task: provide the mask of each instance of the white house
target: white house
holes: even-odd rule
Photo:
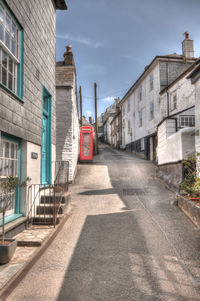
[[[151,63],[147,66],[142,74],[132,86],[121,100],[122,120],[122,145],[128,150],[136,152],[145,158],[153,160],[156,158],[157,138],[157,125],[167,113],[162,111],[166,109],[166,105],[161,108],[160,99],[160,91],[169,86],[175,80],[197,60],[194,58],[193,41],[189,37],[188,33],[185,33],[185,38],[182,44],[182,48],[183,52],[182,55],[175,54],[159,56],[156,56]]]

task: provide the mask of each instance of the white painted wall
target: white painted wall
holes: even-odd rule
[[[195,151],[195,141],[194,128],[184,128],[177,132],[175,132],[175,121],[173,120],[165,120],[158,128],[158,144],[157,153],[158,165],[162,164],[180,161],[181,160],[185,158],[191,153]]]
[[[187,78],[189,74],[188,72],[185,76],[168,88],[169,102],[169,115],[171,115],[175,114],[192,106],[195,105],[195,89],[194,85],[191,84],[191,80]],[[166,92],[160,96],[160,120],[167,116],[167,92]],[[173,110],[172,104],[174,95],[176,95],[177,101],[177,108]]]
[[[122,104],[122,122],[125,126],[122,132],[122,141],[124,141],[125,145],[133,141],[135,141],[149,135],[154,133],[156,130],[156,126],[160,120],[160,98],[159,94],[160,90],[160,78],[159,63],[157,63],[151,71],[152,72],[148,73],[141,83],[131,94]],[[154,117],[152,120],[150,117],[150,104],[152,101],[154,104]],[[154,85],[153,90],[150,91],[150,75],[153,74],[154,80]],[[143,115],[143,121],[142,126],[139,126],[139,113],[142,109]],[[130,126],[132,129],[132,138],[128,132],[128,120],[130,120]],[[142,100],[139,100],[139,88],[142,84]],[[130,98],[130,112],[128,112],[128,101]],[[123,110],[125,110],[125,114],[123,114]],[[123,137],[124,133],[126,137]]]

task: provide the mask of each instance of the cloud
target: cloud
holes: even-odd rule
[[[109,97],[101,98],[101,101],[106,102],[113,102],[116,97],[117,96],[107,96]]]
[[[87,115],[88,117],[92,116],[92,115],[91,111],[87,111]]]
[[[70,41],[79,43],[89,47],[98,48],[100,48],[104,46],[104,43],[99,41],[92,41],[88,38],[79,36],[75,36],[67,34],[62,35],[59,34],[58,33],[57,38],[66,40],[70,40]]]

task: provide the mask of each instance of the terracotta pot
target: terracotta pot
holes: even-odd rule
[[[15,252],[17,245],[17,241],[14,239],[7,239],[9,238],[5,239],[5,241],[6,245],[5,243],[4,245],[0,244],[0,264],[5,264],[9,262],[13,256]],[[2,242],[1,240],[0,242]]]

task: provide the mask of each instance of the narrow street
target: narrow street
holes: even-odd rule
[[[200,245],[200,231],[191,222],[177,207],[169,203],[175,199],[175,195],[165,188],[164,184],[156,177],[156,168],[154,164],[126,152],[114,150],[106,145],[100,144],[100,155],[95,157],[93,164],[79,164],[75,183],[71,188],[72,203],[70,217],[54,241],[21,282],[9,296],[7,300],[47,301],[51,300],[66,301],[155,301],[160,300],[167,301],[200,300],[200,261],[199,257]]]

